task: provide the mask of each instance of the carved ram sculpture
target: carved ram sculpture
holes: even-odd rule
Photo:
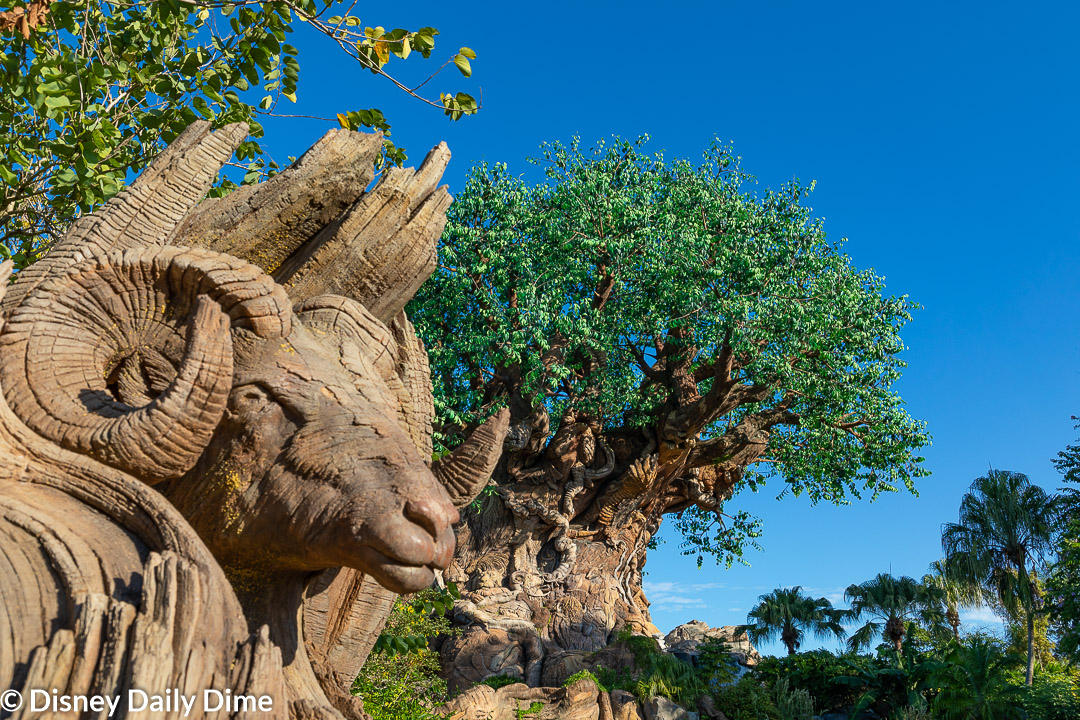
[[[46,257],[3,285],[0,377],[0,687],[70,696],[221,692],[274,698],[271,717],[364,717],[347,689],[388,613],[393,594],[427,588],[452,559],[457,508],[470,501],[490,476],[506,430],[506,413],[498,414],[454,454],[431,467],[432,402],[426,355],[402,308],[434,266],[434,248],[450,196],[436,184],[449,156],[443,145],[433,150],[418,171],[391,169],[367,192],[381,138],[340,131],[330,133],[290,168],[262,185],[201,203],[217,171],[246,133],[240,125],[216,131],[200,123],[182,134],[133,185],[99,212],[82,218]],[[251,708],[196,708],[185,716],[243,716]],[[0,708],[0,717],[38,717],[24,706]],[[183,706],[164,709],[154,717],[185,717]]]

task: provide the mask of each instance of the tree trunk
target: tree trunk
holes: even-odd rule
[[[520,677],[531,685],[541,685],[544,659],[574,652],[591,652],[606,646],[612,629],[627,626],[637,633],[656,634],[640,584],[647,546],[659,524],[660,515],[641,511],[640,495],[655,478],[655,465],[642,461],[627,473],[634,451],[644,446],[644,438],[636,447],[608,436],[595,443],[590,427],[571,423],[561,427],[550,445],[558,447],[534,465],[524,466],[527,449],[505,456],[496,471],[497,489],[463,511],[463,521],[458,531],[458,551],[446,577],[460,586],[464,596],[455,606],[453,620],[465,633],[444,643],[442,651],[452,689],[464,689],[491,675],[505,674]],[[532,439],[535,447],[544,437]]]
[[[906,633],[906,629],[902,619],[894,617],[890,617],[886,622],[885,631],[885,636],[893,643],[894,649],[899,653],[902,649],[902,644]]]
[[[795,654],[800,644],[798,638],[798,632],[796,628],[789,626],[782,633],[781,639],[788,651],[789,656]]]
[[[946,614],[947,620],[952,628],[954,635],[954,639],[959,643],[959,633],[960,619],[959,614],[956,608],[949,607]]]
[[[1034,641],[1035,631],[1035,617],[1032,607],[1026,610],[1028,650],[1025,684],[1031,686],[1033,682],[1033,678],[1035,655]],[[1027,594],[1033,604],[1037,590],[1033,587],[1030,576],[1026,568],[1026,556],[1022,553],[1019,560],[1019,576],[1028,588]]]
[[[642,588],[642,573],[649,546],[665,514],[695,505],[715,509],[731,492],[742,471],[732,464],[685,471],[690,444],[680,448],[650,441],[646,433],[635,430],[602,431],[585,417],[567,414],[549,441],[546,415],[541,413],[511,428],[506,451],[494,475],[495,485],[472,506],[464,509],[455,558],[445,577],[462,589],[462,599],[456,603],[452,620],[462,632],[442,644],[443,668],[452,690],[465,689],[489,676],[500,675],[519,677],[531,685],[559,685],[565,678],[566,656],[597,651],[611,642],[613,630],[627,628],[636,634],[657,635]]]
[[[1026,677],[1025,683],[1030,687],[1033,683],[1033,676],[1035,657],[1034,639],[1035,635],[1035,618],[1034,613],[1030,612],[1027,615],[1028,654],[1027,658]]]

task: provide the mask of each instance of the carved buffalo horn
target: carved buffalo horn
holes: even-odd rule
[[[291,327],[291,309],[283,290],[255,267],[237,259],[205,251],[168,247],[141,251],[115,252],[84,263],[40,284],[11,313],[0,334],[0,384],[11,407],[30,428],[65,447],[154,482],[180,476],[192,467],[204,450],[225,409],[232,381],[233,353],[230,326],[247,328],[261,337],[285,336]],[[170,342],[184,346],[175,376],[150,402],[136,408],[118,398],[117,383],[125,364]]]
[[[461,508],[472,502],[488,482],[502,452],[504,439],[508,429],[510,413],[508,409],[503,408],[474,431],[463,444],[448,455],[435,462],[432,467],[433,473],[448,491],[455,506]]]

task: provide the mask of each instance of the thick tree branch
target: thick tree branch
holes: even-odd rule
[[[772,386],[767,384],[752,385],[738,382],[736,377],[739,365],[736,361],[730,330],[721,345],[714,362],[706,364],[696,370],[694,376],[695,382],[703,382],[711,377],[713,381],[709,391],[698,400],[677,410],[674,421],[680,430],[689,436],[696,434],[709,423],[742,405],[766,401],[774,391]]]
[[[632,342],[628,342],[627,346],[634,356],[639,367],[647,378],[658,384],[663,384],[666,379],[660,361],[650,365],[642,350],[636,347]]]
[[[615,276],[609,267],[601,265],[599,269],[602,273],[601,278],[597,285],[592,297],[592,305],[595,310],[601,310],[604,306],[610,297],[615,285]]]
[[[787,398],[777,406],[749,416],[720,436],[697,444],[690,452],[686,463],[687,467],[700,467],[713,464],[734,462],[740,466],[745,466],[751,463],[763,452],[768,443],[771,428],[780,425],[798,425],[799,416],[788,408],[791,398]]]

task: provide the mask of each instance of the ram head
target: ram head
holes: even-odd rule
[[[373,185],[372,161],[382,148],[381,137],[332,131],[289,168],[268,182],[201,203],[219,169],[246,135],[247,127],[195,124],[174,141],[134,183],[99,211],[81,218],[47,255],[7,284],[10,262],[0,267],[0,567],[14,568],[15,583],[0,583],[0,644],[0,680],[11,687],[89,689],[208,687],[270,692],[290,717],[364,717],[347,689],[389,611],[394,593],[426,588],[451,561],[458,510],[484,486],[501,452],[508,413],[497,413],[452,454],[433,464],[431,422],[434,412],[426,355],[402,308],[434,267],[434,252],[450,196],[437,184],[449,154],[440,144],[417,171],[390,169]]]
[[[350,298],[323,294],[305,301],[294,311],[284,290],[261,270],[236,258],[205,250],[167,247],[106,254],[81,263],[37,286],[10,315],[0,336],[0,380],[11,408],[31,429],[67,448],[126,471],[156,486],[179,508],[225,567],[257,565],[260,570],[316,570],[341,566],[359,569],[394,591],[409,592],[431,585],[434,572],[447,566],[453,553],[457,509],[407,432],[416,406],[398,369],[423,365],[402,363],[403,356],[421,352],[401,315],[396,334]]]

